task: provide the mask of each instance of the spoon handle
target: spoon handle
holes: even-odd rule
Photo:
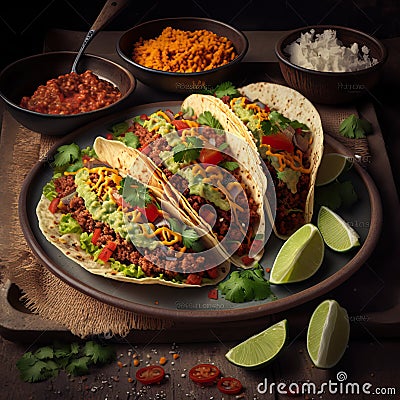
[[[71,72],[76,72],[76,68],[80,58],[86,48],[98,32],[129,3],[129,0],[107,0],[95,21],[86,35],[84,40],[72,65]]]

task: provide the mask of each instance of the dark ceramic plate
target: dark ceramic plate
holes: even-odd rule
[[[345,281],[366,262],[378,241],[382,220],[380,199],[376,186],[366,171],[357,165],[346,173],[346,179],[351,180],[359,197],[358,205],[350,210],[339,210],[342,217],[356,228],[360,235],[362,246],[354,251],[342,254],[326,249],[323,265],[313,277],[301,283],[281,286],[270,285],[277,299],[234,304],[223,299],[214,300],[207,298],[210,287],[198,288],[176,288],[158,285],[140,285],[120,282],[91,274],[69,259],[45,239],[39,228],[35,210],[45,183],[50,180],[52,173],[48,160],[41,160],[31,171],[24,181],[19,201],[19,209],[21,225],[28,244],[43,265],[47,267],[58,277],[80,291],[101,301],[126,310],[162,318],[188,321],[201,318],[202,322],[246,320],[289,309],[326,293]],[[62,139],[49,152],[49,160],[59,145],[74,142],[83,147],[91,145],[96,136],[106,134],[109,127],[130,117],[144,113],[150,113],[160,108],[169,108],[174,111],[179,108],[180,102],[163,102],[138,106],[99,120],[79,129]],[[274,259],[283,242],[272,235],[267,244],[264,258],[261,263],[264,268],[271,267]],[[324,145],[333,151],[348,154],[347,149],[327,135]]]

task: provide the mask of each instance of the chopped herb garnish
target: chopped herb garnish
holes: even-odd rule
[[[200,240],[200,238],[196,231],[192,228],[188,228],[183,224],[175,218],[169,218],[168,220],[171,230],[175,232],[180,233],[182,236],[183,245],[194,250],[195,252],[199,252],[203,250],[203,246]]]
[[[182,233],[182,237],[183,245],[187,247],[188,248],[192,248],[193,244],[199,239],[199,235],[197,233],[194,229],[184,229]]]
[[[348,117],[342,121],[339,127],[339,131],[342,136],[349,138],[358,139],[366,137],[366,135],[372,133],[372,127],[370,123],[366,120],[358,117],[353,114]]]
[[[231,82],[227,81],[222,83],[211,89],[205,90],[201,93],[212,95],[213,95],[218,98],[221,98],[225,96],[233,97],[237,97],[241,95],[240,94],[239,92]]]
[[[264,272],[261,266],[259,264],[256,268],[245,270],[233,271],[228,279],[220,283],[218,287],[227,300],[232,302],[239,303],[255,300],[262,300],[274,296],[271,291],[269,282],[264,277]]]
[[[238,162],[229,161],[225,161],[223,162],[222,162],[218,165],[225,169],[229,171],[233,171],[240,167]]]
[[[210,111],[206,111],[204,112],[198,116],[197,122],[202,125],[206,125],[211,127],[212,128],[221,130],[224,128],[223,127],[219,121],[212,115]]]
[[[135,149],[139,147],[140,146],[140,142],[138,137],[132,132],[126,132],[124,136],[121,136],[116,138],[127,146]]]
[[[223,151],[225,150],[229,147],[228,143],[225,142],[223,143],[219,146],[218,145],[218,149],[219,151]]]
[[[186,162],[188,163],[195,160],[199,157],[201,149],[203,146],[203,141],[195,136],[186,137],[186,143],[181,143],[173,148],[173,157],[175,162]]]
[[[122,193],[123,198],[130,206],[135,207],[135,206],[140,207],[144,207],[151,202],[152,202],[152,198],[150,194],[148,189],[141,183],[128,175],[121,183],[120,195]]]
[[[120,136],[128,130],[129,126],[130,125],[126,122],[121,122],[112,126],[112,132],[115,137],[119,137]]]
[[[63,145],[57,148],[57,152],[54,157],[53,165],[58,168],[65,167],[79,160],[81,154],[80,149],[78,145],[74,143],[67,145]]]
[[[60,370],[65,369],[67,373],[74,375],[83,375],[89,373],[89,367],[94,364],[104,364],[112,361],[115,357],[115,350],[110,346],[104,346],[92,341],[88,341],[82,348],[78,343],[66,344],[61,344],[57,343],[52,346],[47,346],[39,348],[35,353],[27,352],[18,360],[16,365],[20,372],[21,379],[27,382],[36,382],[45,380],[49,378],[57,376]]]

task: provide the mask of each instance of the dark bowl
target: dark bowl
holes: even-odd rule
[[[243,33],[224,23],[210,19],[189,17],[184,18],[172,18],[155,20],[143,23],[132,28],[125,32],[120,38],[117,44],[117,49],[118,53],[127,64],[127,68],[141,81],[146,84],[164,91],[189,94],[204,89],[213,87],[222,82],[229,80],[234,82],[237,69],[248,48],[248,41]],[[133,61],[131,57],[134,43],[138,41],[140,38],[147,39],[155,38],[161,34],[162,30],[169,26],[176,29],[187,30],[191,31],[201,29],[205,29],[221,36],[227,37],[233,44],[238,55],[236,58],[227,64],[210,70],[200,72],[188,73],[167,72],[146,67]]]
[[[373,37],[365,33],[346,27],[327,25],[319,25],[317,26],[310,26],[297,29],[280,38],[275,47],[275,53],[279,61],[280,69],[287,84],[300,92],[310,100],[314,102],[325,104],[336,104],[350,102],[367,94],[379,82],[382,67],[387,58],[387,52],[382,43]],[[312,29],[315,29],[316,33],[321,33],[326,29],[336,30],[338,39],[347,47],[356,42],[361,46],[366,45],[370,50],[370,56],[378,60],[377,64],[361,70],[350,72],[322,72],[304,68],[296,65],[289,61],[289,56],[285,51],[286,46],[297,40],[302,33],[308,32]]]
[[[70,72],[73,61],[77,52],[50,52],[36,55],[21,59],[7,66],[0,74],[0,94],[12,116],[23,125],[33,131],[50,135],[64,135],[82,125],[121,109],[136,87],[136,81],[133,75],[125,68],[109,60],[94,55],[84,54],[78,65],[77,72],[82,73],[87,70],[91,70],[96,75],[114,84],[122,92],[122,97],[116,102],[106,107],[89,112],[69,115],[44,114],[28,110],[19,106],[22,96],[31,96],[39,85],[45,84],[48,80]]]

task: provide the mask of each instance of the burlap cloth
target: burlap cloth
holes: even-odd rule
[[[140,315],[103,303],[80,292],[59,279],[37,261],[31,252],[25,240],[19,223],[18,208],[18,199],[23,179],[38,160],[45,156],[48,150],[55,142],[56,138],[42,136],[19,125],[9,114],[5,111],[1,139],[1,151],[0,170],[3,176],[1,190],[0,234],[2,239],[0,243],[1,264],[4,272],[3,279],[9,279],[23,291],[23,299],[30,310],[44,318],[60,323],[76,335],[82,337],[99,334],[108,334],[124,336],[134,329],[142,329],[157,330],[173,326],[172,321],[155,318],[150,315]],[[352,113],[357,114],[356,108],[336,108],[319,106],[325,134],[329,134],[348,146],[353,153],[364,156],[369,154],[367,141],[363,139],[359,140],[345,139],[338,134],[338,127],[341,121]]]

